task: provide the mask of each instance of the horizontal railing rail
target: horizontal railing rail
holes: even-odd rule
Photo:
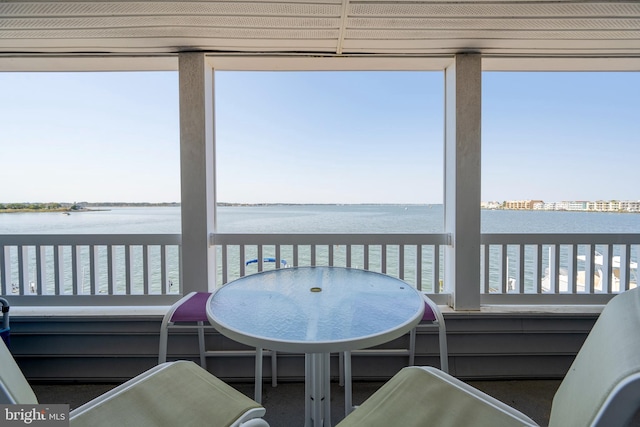
[[[420,290],[436,294],[441,292],[443,261],[444,254],[442,247],[450,244],[450,236],[444,233],[438,234],[231,234],[217,233],[211,235],[211,244],[218,248],[218,284],[222,284],[239,277],[266,269],[281,268],[289,266],[337,266],[361,268],[376,271],[394,276],[406,281]]]
[[[62,235],[48,234],[44,235],[0,235],[0,293],[20,297],[67,296],[95,296],[100,297],[144,295],[177,295],[181,293],[180,272],[181,234],[130,234],[126,235],[106,234],[92,234]]]

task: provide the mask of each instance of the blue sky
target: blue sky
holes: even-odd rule
[[[0,170],[0,202],[92,201],[179,201],[180,194],[179,173],[179,131],[177,73],[14,73],[0,74],[0,149],[3,166]]]
[[[438,72],[372,72],[290,73],[216,72],[216,133],[219,201],[236,202],[361,203],[441,203],[443,187],[443,74]],[[0,73],[0,183],[0,202],[49,201],[180,201],[178,93],[177,73],[154,73]],[[638,200],[636,164],[640,156],[640,73],[489,73],[483,73],[482,174],[482,200],[539,199],[547,201],[613,199]]]

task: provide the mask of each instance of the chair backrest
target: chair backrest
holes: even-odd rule
[[[549,425],[558,427],[613,426],[625,425],[640,405],[640,287],[616,296],[607,304],[579,352],[554,397],[552,407]]]
[[[32,389],[25,378],[10,352],[2,340],[0,340],[0,403],[5,404],[38,404],[37,399]]]

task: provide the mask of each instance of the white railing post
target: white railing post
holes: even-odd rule
[[[9,257],[9,247],[4,246],[0,246],[0,294],[6,295],[11,293],[11,280],[9,279],[10,275],[9,271],[10,263],[6,262]]]
[[[416,261],[415,265],[416,273],[416,288],[422,292],[422,245],[418,244],[416,247]],[[434,286],[434,290],[435,288],[435,276],[433,280]],[[436,268],[434,264],[434,277]],[[435,260],[435,254],[434,256],[434,262]]]
[[[518,272],[519,272],[515,289],[512,289],[518,294],[524,292],[525,284],[525,245],[521,243],[518,247]]]
[[[625,291],[629,289],[630,275],[630,244],[626,244],[622,246],[619,258],[619,275],[618,279],[619,287],[619,291]]]
[[[54,295],[60,295],[63,293],[64,281],[64,246],[54,245],[53,249],[54,263]]]
[[[150,259],[149,246],[144,244],[142,248],[143,276],[143,293],[146,295],[150,293],[151,272],[150,269]]]
[[[543,262],[542,245],[538,243],[535,247],[533,258],[533,263],[534,267],[533,272],[533,281],[535,288],[535,294],[541,294],[542,292],[543,268]]]
[[[505,243],[501,247],[501,259],[500,268],[501,272],[500,276],[500,281],[499,285],[502,293],[507,293],[508,291],[507,284],[508,286],[509,272],[509,268],[508,247]]]
[[[108,245],[107,248],[107,292],[110,296],[116,293],[115,281],[116,269],[114,259],[116,256],[116,247],[113,245]]]
[[[161,289],[164,289],[164,293],[166,294],[171,292],[171,284],[168,275],[167,250],[166,245],[160,245],[160,260],[161,278],[160,276],[161,284]]]
[[[613,286],[612,273],[612,264],[613,248],[611,244],[608,244],[603,247],[602,255],[601,276],[601,283],[600,290],[606,293],[610,293],[613,291],[619,292],[619,289],[615,290]]]
[[[90,290],[90,294],[95,295],[99,293],[99,271],[99,263],[96,261],[99,257],[99,247],[95,245],[89,245],[89,264]]]
[[[19,281],[21,290],[21,294],[27,294],[31,293],[30,291],[29,276],[29,265],[28,246],[20,246],[18,249],[18,263]]]
[[[124,247],[124,258],[125,280],[125,294],[129,296],[132,292],[132,274],[133,254],[129,245]]]
[[[594,284],[595,266],[595,244],[588,245],[588,251],[586,259],[585,268],[585,287],[588,293],[593,293],[595,288]]]
[[[46,288],[45,280],[46,274],[46,265],[43,260],[45,259],[45,248],[40,245],[35,245],[35,265],[36,269],[35,271],[34,280],[36,284],[36,291],[38,295],[42,295],[47,293]]]
[[[435,245],[433,252],[433,288],[432,293],[442,293],[444,289],[441,289],[441,284],[442,280],[440,276],[440,257],[441,251],[439,245]]]
[[[550,288],[551,293],[559,293],[560,289],[559,260],[560,253],[559,250],[559,245],[550,245],[549,250],[549,266]]]
[[[483,257],[484,262],[483,269],[483,293],[488,294],[490,291],[490,269],[491,263],[490,264],[491,257],[490,259],[490,254],[491,244],[484,244]]]

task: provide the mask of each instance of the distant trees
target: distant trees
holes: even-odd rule
[[[61,203],[55,202],[51,202],[49,203],[0,203],[0,211],[4,210],[19,211],[27,210],[32,211],[58,210],[65,209]]]
[[[23,203],[8,203],[10,204],[6,204],[6,208],[5,209],[17,210],[22,209],[27,209],[29,208],[29,204]]]

